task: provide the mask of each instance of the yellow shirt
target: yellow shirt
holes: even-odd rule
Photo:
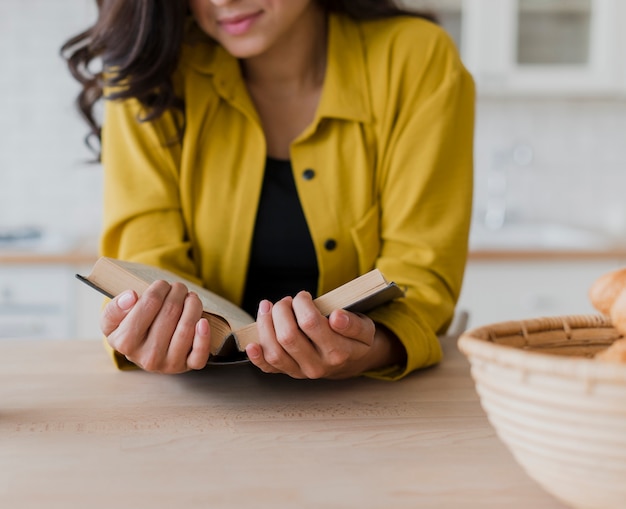
[[[400,378],[415,369],[437,363],[442,356],[437,336],[450,323],[461,286],[466,259],[472,195],[474,85],[450,39],[440,27],[418,18],[401,17],[372,21],[357,21],[334,14],[329,19],[327,68],[320,102],[313,123],[291,144],[290,153],[297,189],[316,250],[319,273],[318,293],[324,293],[375,267],[407,290],[407,296],[368,314],[396,334],[407,350],[407,366],[394,366],[370,375],[390,379]],[[176,143],[174,117],[168,114],[153,122],[138,123],[139,107],[136,101],[106,101],[102,148],[105,193],[104,230],[100,246],[103,255],[158,265],[195,280],[234,302],[241,303],[266,158],[266,146],[260,121],[241,76],[238,61],[207,38],[185,44],[174,82],[185,103],[186,128],[182,143]]]

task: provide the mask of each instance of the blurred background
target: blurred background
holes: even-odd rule
[[[619,23],[626,18],[626,3],[622,0],[402,0],[406,6],[433,9],[455,41],[465,63],[475,77],[478,89],[475,153],[475,205],[472,220],[471,253],[460,308],[470,312],[470,325],[532,316],[589,312],[586,289],[595,276],[626,263],[626,142],[626,38]],[[101,169],[83,142],[86,130],[72,104],[78,90],[58,52],[65,39],[90,25],[95,17],[95,0],[1,0],[0,5],[0,223],[0,337],[30,337],[96,338],[100,297],[74,280],[73,273],[87,270],[96,258],[101,214]]]

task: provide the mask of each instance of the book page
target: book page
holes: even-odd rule
[[[104,258],[105,263],[122,268],[136,278],[149,283],[158,280],[164,280],[168,282],[179,282],[185,284],[189,290],[195,292],[199,297],[206,312],[220,316],[227,321],[232,329],[236,329],[255,321],[250,315],[234,304],[226,299],[207,289],[193,283],[169,271],[148,265],[108,258]]]

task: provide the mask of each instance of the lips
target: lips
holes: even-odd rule
[[[262,12],[257,12],[253,13],[225,17],[218,20],[218,25],[226,32],[231,35],[241,35],[249,31],[252,26],[260,16]]]

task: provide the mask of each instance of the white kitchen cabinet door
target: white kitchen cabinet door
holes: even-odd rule
[[[76,273],[87,274],[92,266],[87,266],[59,263],[42,264],[38,263],[11,263],[0,265],[0,339],[100,339],[102,335],[99,329],[99,314],[104,299],[100,294],[74,278]]]
[[[468,263],[463,287],[457,309],[469,313],[469,327],[473,327],[510,320],[516,320],[551,316],[596,313],[588,298],[589,287],[600,275],[625,265],[621,260],[580,261],[554,260],[530,261],[482,261],[472,260]]]
[[[626,18],[626,3],[622,0],[463,0],[462,56],[466,64],[475,77],[479,95],[544,95],[595,96],[623,94],[625,63],[623,58],[626,42],[621,25]]]
[[[70,337],[73,329],[72,314],[73,299],[71,286],[72,282],[66,267],[54,265],[49,266],[28,264],[4,265],[0,268],[0,339],[9,338],[38,339],[64,339]]]
[[[99,327],[99,315],[105,299],[100,293],[76,279],[74,279],[74,287],[73,289],[76,300],[76,304],[73,311],[75,328],[74,335],[77,339],[84,340],[100,339],[103,337]],[[92,265],[80,265],[75,268],[75,272],[82,275],[88,275],[92,268]]]

